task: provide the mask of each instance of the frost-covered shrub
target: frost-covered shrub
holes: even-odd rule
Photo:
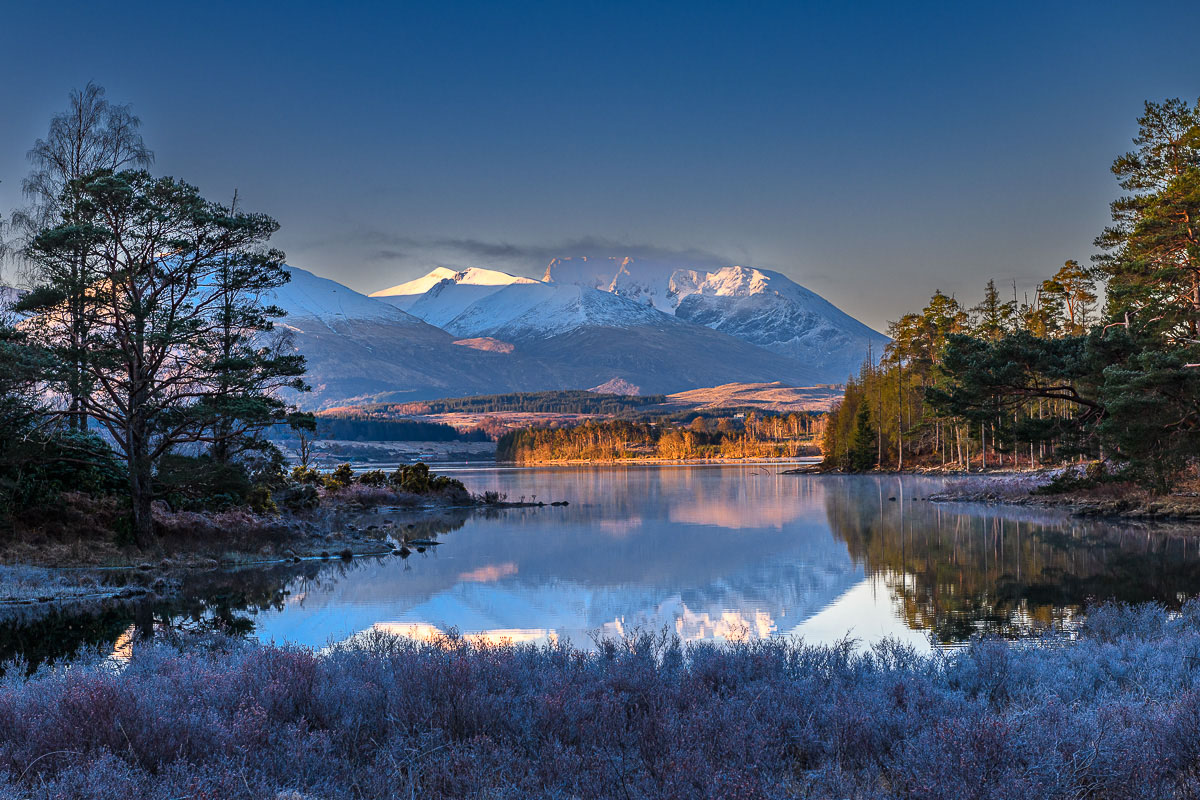
[[[1200,607],[1193,603],[1174,616],[1154,607],[1105,606],[1093,611],[1075,640],[1051,639],[1031,645],[981,639],[957,651],[926,655],[893,641],[860,652],[848,641],[825,647],[780,640],[740,642],[718,647],[642,633],[598,643],[593,652],[563,644],[496,646],[449,634],[424,643],[373,631],[321,652],[213,639],[139,645],[125,668],[97,658],[25,676],[13,669],[0,682],[0,795],[7,797],[425,797],[748,798],[819,797],[894,798],[1188,798],[1200,795]]]

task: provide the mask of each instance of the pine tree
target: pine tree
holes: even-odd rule
[[[1082,267],[1075,260],[1068,260],[1053,276],[1041,283],[1041,296],[1047,300],[1049,305],[1054,311],[1054,328],[1066,335],[1079,335],[1086,332],[1092,309],[1097,299],[1095,292],[1095,281],[1090,272]]]
[[[274,310],[260,308],[258,294],[287,282],[282,252],[261,248],[279,226],[268,216],[235,211],[203,199],[196,188],[170,178],[155,178],[144,172],[111,173],[105,169],[71,185],[63,195],[72,201],[66,223],[39,233],[28,252],[53,280],[33,295],[43,300],[24,304],[25,310],[38,315],[52,314],[63,289],[53,281],[81,257],[94,279],[88,289],[88,394],[82,398],[84,410],[110,433],[127,464],[134,536],[141,547],[152,543],[153,472],[157,461],[181,444],[201,442],[213,445],[286,418],[286,408],[264,391],[263,377],[301,387],[293,375],[302,362],[276,359],[270,352],[251,345],[255,331],[265,331]],[[226,359],[230,303],[239,332],[234,355],[250,378],[241,382],[229,379],[234,365]],[[231,427],[214,425],[214,414],[239,421]]]
[[[1169,342],[1182,343],[1200,339],[1200,101],[1193,107],[1176,98],[1160,103],[1147,102],[1134,143],[1138,148],[1116,159],[1111,168],[1128,194],[1111,203],[1113,222],[1095,242],[1107,252],[1094,259],[1107,280],[1107,314],[1111,322],[1124,322],[1128,316],[1132,326]]]
[[[877,460],[876,433],[872,425],[869,406],[868,402],[861,402],[856,418],[855,427],[848,454],[848,470],[855,472],[863,472],[871,470],[876,466]]]

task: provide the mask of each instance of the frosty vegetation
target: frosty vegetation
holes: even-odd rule
[[[1173,616],[1156,607],[1105,606],[1093,612],[1075,641],[1049,640],[1035,646],[980,639],[964,649],[926,656],[892,641],[860,653],[850,641],[827,647],[771,639],[717,647],[644,634],[602,643],[593,653],[562,644],[542,647],[474,644],[452,635],[425,643],[372,632],[323,652],[211,640],[137,646],[128,665],[98,659],[27,676],[14,667],[0,686],[0,795],[21,798],[469,797],[762,798],[789,797],[924,798],[1193,798],[1200,790],[1200,694],[1194,689],[1200,662],[1200,604],[1192,603]]]

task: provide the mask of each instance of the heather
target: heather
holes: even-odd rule
[[[26,676],[13,668],[0,686],[0,794],[20,798],[503,797],[574,797],[1137,798],[1192,797],[1200,793],[1200,694],[1193,689],[1200,650],[1200,604],[1191,603],[1172,616],[1154,606],[1096,608],[1074,637],[1015,643],[991,639],[927,656],[889,641],[863,651],[848,641],[825,647],[775,639],[717,645],[682,643],[670,636],[637,634],[586,650],[566,644],[499,647],[450,635],[427,643],[372,632],[319,652],[204,637],[137,645],[128,663],[93,657]]]

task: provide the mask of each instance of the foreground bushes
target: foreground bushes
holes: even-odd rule
[[[1155,608],[1106,607],[1094,612],[1078,641],[1033,647],[984,640],[949,655],[923,656],[892,642],[858,655],[849,643],[819,648],[772,640],[709,648],[644,635],[602,644],[594,654],[563,646],[493,647],[450,637],[428,644],[371,633],[319,655],[302,649],[219,643],[143,646],[124,670],[102,661],[20,677],[16,668],[0,687],[0,797],[268,798],[295,792],[311,798],[392,797],[774,798],[778,797],[935,798],[1180,798],[1200,795],[1200,693],[1193,688],[1200,664],[1200,605],[1192,603],[1175,619]]]

